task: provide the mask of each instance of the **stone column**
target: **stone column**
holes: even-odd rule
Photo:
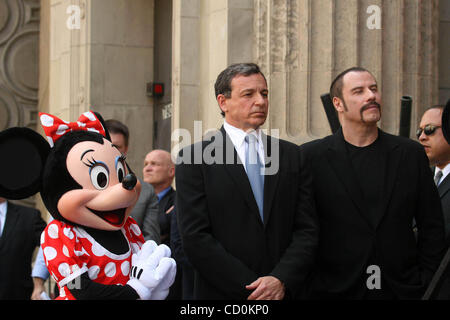
[[[153,42],[154,0],[97,0],[93,1],[79,0],[51,0],[50,19],[50,46],[49,104],[48,111],[66,120],[75,121],[83,111],[91,110],[100,112],[105,119],[114,118],[126,124],[130,131],[130,143],[127,161],[138,176],[142,176],[143,157],[151,149],[153,140],[153,100],[146,95],[146,83],[153,81]]]
[[[281,129],[281,137],[296,143],[302,143],[331,133],[319,95],[329,92],[330,81],[339,73],[345,69],[356,65],[364,67],[371,71],[377,79],[383,94],[383,112],[381,127],[390,133],[398,134],[401,96],[410,95],[413,99],[413,108],[411,126],[412,134],[424,107],[437,102],[438,79],[437,66],[437,49],[438,0],[290,0],[255,0],[254,11],[254,55],[256,62],[260,64],[268,78],[270,91],[270,112],[267,127]]]
[[[173,11],[174,22],[173,33],[173,67],[172,94],[173,108],[172,129],[187,129],[191,135],[183,137],[190,140],[179,141],[177,130],[173,136],[175,149],[173,153],[181,146],[200,140],[205,132],[211,129],[219,129],[223,121],[214,94],[214,83],[219,73],[231,63],[253,61],[253,0],[174,0]],[[194,129],[194,121],[202,121],[196,123]]]

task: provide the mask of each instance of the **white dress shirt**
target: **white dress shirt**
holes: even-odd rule
[[[6,218],[7,206],[7,201],[3,201],[5,202],[0,203],[0,236],[2,235],[5,223]]]
[[[263,164],[265,163],[264,156],[264,146],[262,142],[261,131],[260,129],[250,131],[248,133],[227,123],[228,122],[224,121],[224,128],[229,137],[232,142],[239,157],[246,171],[247,171],[246,164],[245,140],[246,134],[252,134],[257,137],[258,145],[258,155],[261,162]]]
[[[446,177],[450,172],[450,163],[449,163],[442,169],[436,167],[435,172],[435,176],[440,171],[442,171],[442,176],[438,182],[437,186],[438,185],[443,182]]]

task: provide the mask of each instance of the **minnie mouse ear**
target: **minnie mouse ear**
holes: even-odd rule
[[[443,134],[448,144],[450,144],[450,98],[447,102],[442,115],[442,128]]]
[[[26,128],[14,127],[1,132],[0,133],[0,196],[4,198],[14,200],[26,198],[40,191],[42,183],[42,172],[47,158],[50,151],[50,147],[47,141],[43,137],[33,130]]]
[[[105,133],[105,138],[109,141],[111,141],[111,138],[108,130],[104,120],[102,116],[97,112],[93,112],[96,116],[102,125],[104,129]]]

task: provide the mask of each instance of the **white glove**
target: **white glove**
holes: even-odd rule
[[[151,295],[151,290],[144,285],[140,280],[139,282],[138,276],[137,269],[142,269],[145,264],[145,260],[150,257],[150,256],[157,247],[157,243],[152,240],[148,240],[150,241],[145,242],[143,246],[139,252],[132,254],[132,267],[130,273],[130,280],[126,283],[129,285],[137,292],[141,300],[149,300]]]
[[[168,293],[168,289],[174,280],[176,271],[176,264],[174,260],[170,258],[171,250],[165,245],[157,246],[154,241],[147,241],[138,253],[132,255],[132,266],[130,274],[130,280],[126,283],[129,285],[136,291],[142,300],[155,299],[164,299]],[[152,292],[155,291],[155,298],[153,297]]]
[[[161,259],[161,260],[157,269],[157,273],[158,272],[161,278],[161,280],[157,286],[153,290],[151,297],[152,300],[164,300],[169,293],[169,288],[173,283],[175,279],[176,273],[176,263],[174,259],[165,257]]]

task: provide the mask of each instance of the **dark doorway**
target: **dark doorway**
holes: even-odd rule
[[[172,0],[155,0],[155,13],[154,60],[154,66],[155,70],[154,77],[154,82],[159,82],[164,84],[164,96],[160,98],[155,98],[154,113],[154,132],[153,149],[163,149],[170,152],[171,144],[171,131],[172,109],[171,92],[172,70]]]

